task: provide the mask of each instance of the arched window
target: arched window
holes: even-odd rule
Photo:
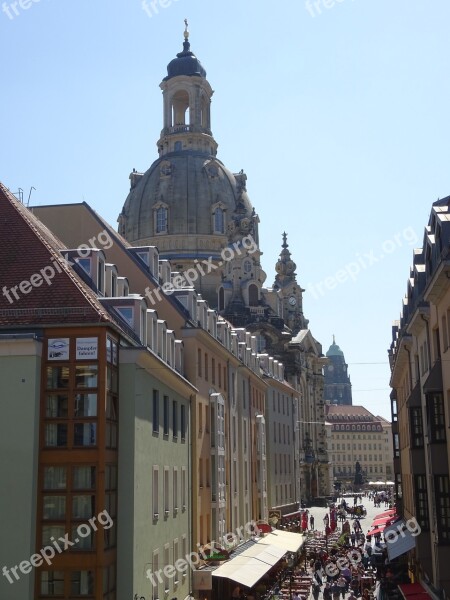
[[[224,233],[224,211],[221,207],[217,207],[214,214],[214,229],[215,233]]]
[[[259,302],[259,297],[258,288],[255,284],[251,284],[248,289],[249,299],[249,306],[257,306]]]
[[[174,150],[177,152],[182,150],[182,142],[180,141],[176,141],[174,146]]]
[[[168,227],[168,208],[164,205],[160,205],[155,208],[154,212],[154,216],[155,232],[156,234],[167,233]]]

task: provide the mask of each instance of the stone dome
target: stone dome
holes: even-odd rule
[[[182,251],[184,245],[178,236],[216,236],[222,234],[224,239],[237,222],[241,223],[252,220],[253,210],[245,188],[245,173],[234,174],[225,167],[221,161],[205,153],[182,150],[166,154],[157,159],[144,174],[132,173],[130,177],[131,181],[131,189],[119,218],[120,232],[132,245],[144,245],[150,243],[160,246],[161,234],[157,232],[156,211],[161,205],[167,209],[167,227],[163,237],[177,236],[179,240],[177,247]],[[213,216],[216,208],[221,208],[224,216],[222,232],[216,230]],[[225,240],[222,246],[227,245]]]

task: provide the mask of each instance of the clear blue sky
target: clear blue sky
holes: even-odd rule
[[[234,173],[245,168],[249,195],[261,218],[260,239],[268,285],[272,283],[283,230],[287,231],[300,282],[305,289],[304,309],[314,335],[327,351],[333,333],[345,353],[353,383],[353,400],[376,413],[389,417],[387,349],[391,339],[391,322],[399,316],[414,245],[422,246],[423,232],[433,200],[450,194],[449,145],[450,80],[448,31],[450,4],[447,0],[318,0],[308,8],[303,0],[278,2],[244,1],[159,0],[148,16],[139,0],[22,0],[22,6],[6,0],[0,13],[0,37],[2,108],[0,115],[0,180],[14,192],[23,187],[26,201],[30,187],[34,186],[31,205],[86,201],[114,225],[127,194],[131,169],[146,170],[157,157],[156,144],[162,125],[162,101],[159,83],[166,74],[166,65],[181,49],[184,17],[189,18],[192,48],[205,67],[213,89],[212,128],[219,145],[219,157]]]

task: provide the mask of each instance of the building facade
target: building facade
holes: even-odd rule
[[[333,480],[349,487],[355,485],[355,464],[359,462],[364,482],[373,481],[391,481],[394,477],[391,425],[386,419],[372,414],[362,406],[351,406],[326,404],[326,420],[328,451],[333,467]]]
[[[303,295],[284,233],[273,287],[264,287],[266,277],[260,262],[258,218],[248,199],[245,172],[232,173],[217,159],[217,145],[211,133],[211,89],[202,66],[191,51],[187,31],[182,52],[169,64],[167,77],[162,81],[164,117],[157,159],[146,173],[131,173],[131,189],[119,219],[119,234],[85,203],[25,208],[2,186],[0,208],[2,218],[0,334],[0,374],[9,398],[1,403],[9,418],[2,428],[3,449],[20,457],[18,466],[1,464],[2,480],[12,483],[2,502],[4,563],[15,565],[53,541],[82,532],[76,548],[68,547],[48,563],[41,561],[29,577],[3,577],[10,599],[82,596],[106,600],[129,597],[217,598],[214,589],[196,585],[204,563],[168,574],[164,569],[192,552],[205,551],[213,540],[231,551],[253,535],[249,523],[267,520],[271,509],[286,514],[298,511],[300,502],[330,493],[323,395],[323,369],[327,361],[303,314]],[[6,518],[15,511],[27,513],[27,536],[14,539],[15,525]],[[23,423],[28,438],[22,444],[10,424]],[[93,516],[106,522],[87,531]]]
[[[285,366],[286,379],[300,399],[294,407],[293,430],[298,438],[294,472],[298,474],[302,498],[309,499],[328,494],[330,489],[328,460],[325,439],[323,388],[323,368],[328,361],[323,357],[321,345],[312,335],[303,311],[303,290],[297,280],[295,263],[288,248],[287,235],[283,234],[281,254],[275,265],[275,277],[272,287],[265,287],[266,275],[261,266],[261,251],[259,243],[259,218],[252,206],[247,191],[247,177],[243,171],[232,173],[217,158],[217,143],[212,135],[211,90],[205,70],[190,48],[189,34],[186,29],[183,50],[168,64],[167,73],[160,86],[163,91],[163,127],[157,145],[159,156],[145,173],[130,173],[131,188],[119,217],[119,232],[134,246],[149,244],[158,246],[162,258],[170,260],[176,272],[183,273],[208,304],[237,329],[244,328],[257,338],[257,352],[270,354]],[[199,264],[214,264],[204,272]]]
[[[450,446],[447,432],[450,422],[450,375],[449,360],[450,284],[449,280],[450,266],[449,253],[450,231],[449,223],[450,196],[433,203],[428,223],[425,229],[422,248],[415,250],[400,319],[392,328],[392,343],[390,348],[392,425],[394,448],[394,463],[397,499],[405,518],[417,518],[422,533],[416,538],[416,547],[408,555],[410,570],[418,580],[429,584],[440,594],[450,595],[450,580],[448,569],[450,558],[450,483],[449,474]]]

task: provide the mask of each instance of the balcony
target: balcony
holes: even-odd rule
[[[167,129],[167,134],[174,134],[193,131],[193,130],[192,126],[185,124],[178,124]]]

